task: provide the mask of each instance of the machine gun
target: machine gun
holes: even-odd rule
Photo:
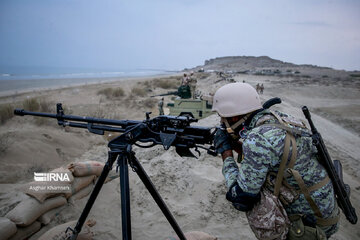
[[[117,171],[119,167],[120,180],[122,227],[122,232],[123,240],[131,240],[130,198],[129,185],[128,164],[136,172],[178,236],[182,240],[186,240],[185,236],[145,171],[132,150],[132,145],[147,148],[157,145],[163,145],[165,151],[174,145],[178,154],[183,157],[195,157],[195,155],[189,150],[193,148],[200,154],[199,148],[205,149],[210,155],[216,155],[216,152],[210,147],[204,147],[207,145],[212,145],[215,129],[211,128],[189,125],[197,120],[189,117],[179,116],[160,116],[150,119],[150,113],[146,113],[146,118],[144,121],[124,120],[115,120],[76,116],[65,114],[61,103],[58,103],[56,107],[57,111],[56,114],[46,113],[32,112],[21,109],[15,109],[13,114],[21,116],[29,115],[41,117],[54,118],[58,120],[58,125],[88,129],[89,132],[96,134],[103,135],[104,131],[119,132],[123,134],[110,141],[107,146],[111,149],[108,153],[108,159],[101,173],[74,229],[68,228],[73,233],[70,240],[76,240],[89,213],[101,189],[108,174],[112,168],[114,162],[117,160]]]
[[[163,115],[150,119],[150,113],[146,113],[146,119],[142,121],[130,120],[120,120],[104,119],[69,115],[65,115],[61,102],[56,105],[56,114],[48,113],[32,112],[21,109],[15,109],[14,114],[20,116],[30,115],[32,116],[52,118],[57,119],[59,125],[65,127],[73,127],[86,129],[90,132],[96,134],[103,135],[105,131],[118,132],[123,133],[109,142],[108,159],[80,216],[74,229],[68,228],[73,233],[70,239],[75,240],[80,232],[85,221],[115,161],[117,160],[117,171],[119,168],[120,181],[121,203],[122,232],[123,240],[131,240],[130,195],[128,165],[136,172],[178,236],[182,240],[186,240],[185,236],[145,171],[132,150],[132,144],[144,148],[148,148],[158,145],[162,145],[166,151],[172,146],[176,148],[176,152],[182,157],[196,157],[189,149],[193,149],[200,154],[199,148],[207,150],[208,154],[216,156],[217,154],[212,145],[217,128],[194,126],[190,124],[198,120],[187,116],[173,116]],[[280,98],[273,98],[264,103],[264,108],[268,108],[273,105],[281,102]]]
[[[326,147],[320,134],[315,127],[312,121],[310,112],[305,105],[302,110],[311,127],[313,143],[317,149],[319,156],[321,165],[323,165],[332,181],[338,205],[342,210],[348,221],[353,224],[357,224],[357,217],[355,209],[352,205],[350,199],[350,188],[348,184],[344,184],[342,177],[342,169],[341,162],[337,160],[333,162],[328,152]]]
[[[178,91],[175,91],[162,94],[154,95],[150,97],[162,96],[166,96],[173,95],[178,96],[183,99],[187,99],[191,98],[191,93],[190,86],[188,85],[181,85],[178,89]]]

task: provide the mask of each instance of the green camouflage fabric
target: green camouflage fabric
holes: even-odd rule
[[[233,158],[229,157],[224,161],[222,170],[228,189],[236,181],[244,192],[255,194],[259,193],[264,183],[269,172],[278,172],[283,152],[286,131],[277,127],[263,125],[269,123],[279,123],[273,115],[267,110],[263,110],[255,115],[252,120],[247,131],[241,133],[245,138],[242,146],[243,154],[243,159],[239,168]],[[294,127],[303,131],[308,131],[309,136],[299,136],[295,135],[297,146],[297,157],[294,169],[299,172],[307,186],[311,186],[323,180],[327,175],[326,170],[321,166],[317,160],[317,151],[312,142],[309,131],[299,127]],[[323,218],[335,217],[339,214],[339,210],[336,204],[333,187],[331,182],[310,193],[319,208]],[[299,194],[298,198],[293,202],[288,205],[284,206],[288,215],[300,214],[304,214],[310,218],[312,222],[316,222],[313,211],[305,198],[303,194]],[[295,122],[301,124],[301,122],[289,115],[280,112],[276,112],[282,119],[286,123]],[[328,237],[337,231],[338,224],[330,226],[322,227]],[[292,188],[299,189],[296,180],[291,176],[287,176],[286,180]],[[295,126],[288,125],[290,128]],[[290,148],[290,156],[292,149]]]

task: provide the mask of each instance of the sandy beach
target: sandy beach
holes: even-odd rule
[[[313,120],[326,143],[332,158],[341,160],[344,170],[344,181],[350,185],[352,203],[359,213],[360,209],[360,126],[360,78],[347,78],[348,73],[327,70],[326,74],[320,73],[320,77],[314,74],[325,70],[303,68],[303,77],[230,73],[222,80],[216,72],[204,73],[195,73],[197,88],[204,95],[212,94],[221,86],[231,81],[246,82],[254,86],[262,82],[266,88],[260,98],[263,102],[273,97],[280,97],[283,103],[272,107],[305,120],[300,108],[306,104],[312,113]],[[235,210],[225,198],[226,188],[221,172],[222,162],[220,157],[212,157],[202,150],[199,158],[182,158],[177,155],[174,149],[164,150],[162,145],[146,149],[134,147],[134,151],[183,231],[203,231],[224,240],[247,239],[256,239],[247,222],[245,214]],[[92,134],[83,129],[58,127],[55,119],[39,119],[15,116],[0,124],[0,217],[4,216],[22,200],[29,197],[21,192],[22,185],[33,180],[33,172],[46,172],[73,162],[79,162],[91,160],[105,162],[107,158],[107,140],[114,136],[107,133],[103,136]],[[25,100],[34,98],[43,103],[41,107],[55,113],[55,103],[62,103],[67,114],[124,120],[126,119],[141,120],[145,119],[145,112],[152,112],[152,117],[158,116],[157,103],[160,98],[150,98],[151,95],[175,91],[181,80],[181,74],[136,78],[108,82],[14,94],[0,97],[0,106],[10,105],[15,108],[23,108]],[[133,239],[139,240],[156,239],[164,239],[175,234],[137,175],[130,170],[130,183],[132,226]],[[95,240],[120,239],[121,233],[120,194],[119,179],[106,183],[88,217],[96,220],[96,225],[92,228]],[[89,196],[67,204],[53,220],[29,239],[35,240],[52,227],[78,218]],[[331,239],[337,240],[360,239],[359,223],[355,225],[350,224],[342,214],[340,230]],[[218,116],[212,115],[193,124],[212,127],[219,124]],[[105,89],[121,89],[117,95]],[[171,96],[165,96],[165,103],[171,102]]]

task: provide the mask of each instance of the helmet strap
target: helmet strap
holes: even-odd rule
[[[238,138],[235,133],[235,129],[237,128],[247,120],[251,114],[252,113],[250,113],[246,115],[238,121],[232,125],[230,127],[230,125],[227,119],[223,117],[222,116],[221,121],[225,124],[227,132],[234,138]]]

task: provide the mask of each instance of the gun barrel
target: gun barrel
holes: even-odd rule
[[[176,91],[174,92],[170,92],[156,95],[152,95],[151,97],[164,96],[174,95],[178,96],[180,94]]]
[[[305,105],[304,107],[303,105],[302,110],[305,116],[309,123],[311,130],[313,133],[314,134],[318,133],[318,132],[313,123],[311,117],[311,115],[307,107]]]
[[[41,117],[54,118],[59,120],[62,121],[66,120],[80,122],[95,123],[100,124],[104,124],[124,127],[141,123],[141,121],[131,120],[121,120],[105,119],[95,118],[84,116],[79,116],[60,114],[44,113],[27,111],[23,109],[15,109],[14,112],[15,115],[22,116],[28,115]]]
[[[35,112],[27,111],[23,109],[15,109],[14,112],[15,115],[22,116],[29,115],[43,117],[53,118],[57,118],[57,115],[55,114],[47,113]]]

